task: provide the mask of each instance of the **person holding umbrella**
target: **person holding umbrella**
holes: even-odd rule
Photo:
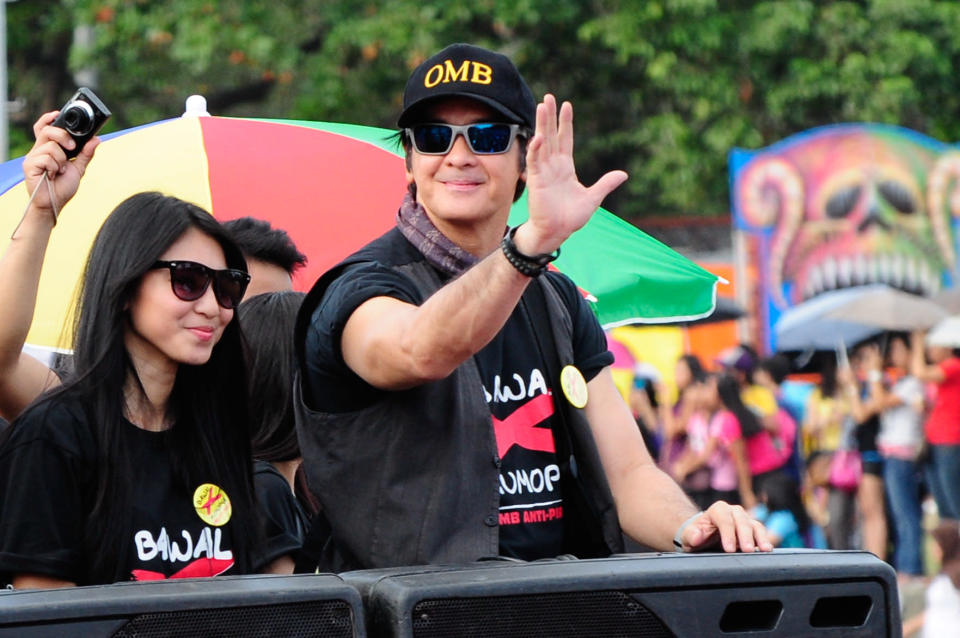
[[[271,563],[268,570],[272,573],[293,573],[298,562],[308,566],[310,559],[301,555],[310,519],[316,510],[316,506],[299,468],[302,461],[294,421],[293,383],[295,368],[292,333],[296,315],[304,295],[293,291],[280,291],[260,294],[245,299],[238,308],[238,317],[244,330],[250,401],[251,439],[254,462],[254,483],[260,505],[266,536],[265,554]]]
[[[528,559],[567,553],[587,557],[620,552],[623,530],[640,543],[659,549],[703,549],[721,543],[725,550],[772,550],[763,527],[738,506],[717,503],[700,513],[648,454],[630,412],[613,383],[603,331],[570,279],[546,269],[568,237],[588,221],[605,196],[627,178],[621,170],[608,173],[590,188],[578,182],[573,161],[573,108],[547,94],[539,106],[513,63],[507,57],[473,45],[454,44],[427,59],[414,70],[405,88],[399,128],[405,150],[409,191],[398,211],[397,226],[322,276],[307,297],[299,317],[296,336],[302,377],[298,424],[305,469],[330,531],[322,569],[469,561],[496,554]],[[529,221],[507,230],[510,206],[525,188],[529,195]]]
[[[925,471],[926,477],[941,517],[960,519],[960,357],[956,348],[959,342],[952,340],[935,341],[924,345],[924,332],[916,331],[911,334],[911,374],[922,382],[936,384],[936,395],[924,425],[924,434],[929,450]],[[928,354],[931,364],[926,363],[924,352]]]

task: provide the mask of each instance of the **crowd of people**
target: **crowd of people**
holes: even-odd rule
[[[772,542],[779,547],[806,547],[819,545],[816,527],[802,504],[795,442],[798,435],[797,421],[781,398],[778,388],[788,370],[780,359],[759,360],[750,346],[738,346],[725,353],[709,373],[696,355],[686,355],[677,362],[674,373],[676,392],[674,401],[662,381],[641,380],[631,402],[635,406],[656,403],[657,410],[637,412],[656,415],[655,420],[639,418],[640,427],[646,430],[660,465],[680,483],[696,503],[707,503],[718,499],[740,504],[766,523]]]
[[[650,451],[697,504],[719,499],[741,504],[766,525],[770,541],[777,547],[832,549],[866,549],[895,567],[899,585],[925,588],[925,610],[904,619],[904,635],[952,636],[960,622],[960,530],[957,512],[960,478],[960,351],[925,343],[923,332],[885,334],[845,352],[821,353],[807,368],[816,367],[815,382],[789,380],[796,362],[781,354],[761,359],[747,344],[729,348],[707,369],[696,355],[685,355],[676,362],[673,393],[658,371],[639,363],[629,401]],[[936,518],[924,517],[924,503],[935,505]],[[808,387],[805,392],[785,392],[784,383],[794,383],[794,390]]]
[[[474,560],[499,556],[525,560],[571,554],[588,558],[622,551],[625,536],[652,549],[684,551],[771,551],[767,530],[738,504],[701,499],[699,509],[652,459],[613,381],[603,331],[572,281],[547,267],[568,237],[587,222],[605,196],[627,178],[615,170],[588,187],[578,182],[573,161],[573,110],[547,93],[539,105],[510,59],[479,47],[457,43],[422,62],[407,81],[399,123],[409,185],[393,229],[322,276],[307,296],[291,292],[291,274],[304,260],[283,232],[250,218],[222,225],[196,205],[158,193],[136,193],[111,212],[95,238],[82,279],[71,356],[53,368],[23,353],[47,245],[96,152],[97,137],[80,148],[49,112],[34,125],[36,142],[22,164],[30,202],[0,264],[7,320],[0,328],[0,415],[12,422],[0,436],[0,580],[17,589],[260,572],[288,573]],[[735,486],[746,503],[766,493],[747,479],[750,468],[768,473],[774,437],[754,446],[753,429],[769,425],[741,417],[723,422],[723,436],[740,443]],[[508,229],[509,208],[525,189],[529,195],[529,221]]]
[[[822,353],[810,389],[801,403],[787,398],[781,386],[794,368],[794,362],[782,354],[761,360],[749,346],[739,345],[723,353],[708,373],[698,357],[687,354],[676,363],[674,400],[664,382],[638,378],[630,401],[660,463],[698,503],[717,498],[741,504],[766,523],[772,540],[777,546],[867,550],[892,563],[902,583],[925,576],[923,502],[929,497],[941,519],[956,519],[960,484],[960,357],[954,349],[925,345],[923,333],[910,334],[890,333],[861,344],[848,353]]]

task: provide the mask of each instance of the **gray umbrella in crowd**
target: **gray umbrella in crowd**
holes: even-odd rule
[[[828,313],[863,294],[865,290],[884,286],[871,285],[844,289],[822,293],[785,311],[774,325],[774,332],[776,351],[835,350],[840,343],[850,346],[883,332],[883,328],[847,320],[828,317]]]
[[[947,310],[952,315],[960,314],[960,287],[945,288],[933,296],[932,300]]]
[[[826,319],[846,321],[882,329],[886,331],[908,331],[929,329],[950,315],[947,310],[930,298],[904,292],[885,285],[863,287],[824,315]]]

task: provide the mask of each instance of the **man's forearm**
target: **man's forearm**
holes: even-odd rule
[[[496,250],[460,277],[439,290],[426,301],[412,317],[403,347],[414,360],[435,371],[431,376],[444,377],[492,340],[506,322],[531,280],[517,271],[506,259],[501,250]]]
[[[925,357],[924,337],[923,333],[913,332],[911,338],[910,374],[923,382],[940,382],[944,379],[942,372],[938,366],[931,366],[927,364]]]
[[[634,540],[653,549],[664,551],[673,551],[673,538],[681,524],[697,511],[696,507],[672,478],[654,465],[645,465],[636,468],[629,482],[637,488],[637,492],[630,498],[617,501],[619,519],[623,531]]]
[[[614,384],[609,368],[605,368],[588,383],[589,399],[585,410],[617,508],[619,520],[623,531],[637,541],[652,548],[668,551],[673,549],[673,538],[681,524],[698,511],[674,480],[658,468],[646,449],[641,436]]]
[[[345,326],[341,344],[346,364],[369,383],[383,389],[398,389],[446,377],[468,358],[488,344],[503,327],[531,280],[517,271],[498,248],[458,278],[439,289],[419,307],[386,297],[378,297],[367,301],[356,310]]]

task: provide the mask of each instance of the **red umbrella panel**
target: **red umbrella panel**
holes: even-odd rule
[[[399,156],[371,143],[341,134],[300,125],[207,117],[199,118],[208,162],[212,214],[222,221],[248,216],[268,220],[275,227],[285,229],[309,260],[307,266],[295,275],[295,288],[305,290],[326,270],[391,227],[406,187],[404,166]]]

